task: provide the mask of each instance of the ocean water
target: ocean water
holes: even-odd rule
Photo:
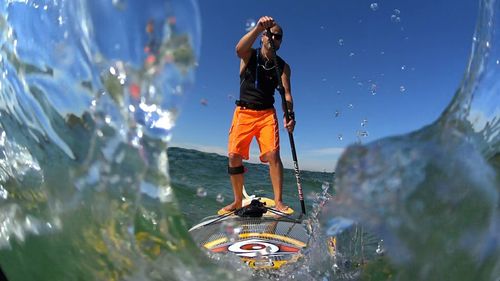
[[[500,0],[481,0],[478,20],[468,67],[453,99],[437,121],[416,132],[349,147],[338,163],[335,174],[302,171],[301,175],[306,192],[308,213],[303,225],[311,231],[310,243],[301,260],[277,273],[253,272],[233,259],[213,261],[194,244],[187,230],[192,225],[230,201],[231,195],[225,157],[167,146],[184,94],[193,83],[200,42],[199,12],[195,0],[105,1],[31,1],[0,1],[0,63],[2,75],[0,79],[0,265],[9,280],[400,280],[500,280],[500,155],[500,66]],[[267,166],[250,164],[246,187],[252,194],[268,194]],[[285,201],[299,211],[293,174],[289,169],[285,173]],[[333,256],[326,246],[330,237],[337,238],[337,251]]]
[[[215,214],[221,208],[232,202],[233,194],[231,185],[227,170],[228,158],[220,155],[174,147],[168,149],[171,183],[177,199],[180,204],[179,208],[186,218],[186,222],[190,225],[196,224],[206,217]],[[301,181],[307,197],[306,213],[312,212],[316,206],[314,202],[321,202],[318,198],[326,188],[329,197],[334,191],[332,187],[334,180],[334,173],[321,172],[301,171]],[[268,165],[246,163],[247,172],[245,176],[245,188],[249,194],[272,198],[272,187],[270,182]],[[283,200],[299,214],[301,209],[297,193],[296,181],[293,170],[285,169],[284,174],[284,181]]]

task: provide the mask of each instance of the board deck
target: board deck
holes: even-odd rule
[[[274,212],[268,211],[261,217],[241,217],[237,216],[233,213],[227,213],[220,215],[207,217],[189,230],[194,240],[200,248],[206,249],[212,253],[221,254],[233,254],[238,257],[251,268],[256,269],[278,269],[288,263],[296,262],[302,256],[301,250],[307,247],[309,236],[308,232],[300,220],[292,218],[286,214],[281,214]],[[272,208],[275,202],[270,198],[250,196],[244,192],[245,198],[243,205],[247,205],[254,199],[259,198],[260,201],[266,203],[266,207]]]

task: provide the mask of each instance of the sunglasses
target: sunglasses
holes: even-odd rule
[[[281,33],[276,33],[268,32],[268,35],[271,35],[269,36],[276,40],[281,41],[283,36]]]

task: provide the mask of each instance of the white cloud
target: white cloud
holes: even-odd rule
[[[344,152],[345,148],[339,147],[329,147],[327,148],[322,148],[310,150],[305,152],[305,153],[313,155],[332,156],[339,156]]]

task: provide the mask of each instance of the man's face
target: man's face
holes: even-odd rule
[[[267,34],[267,30],[264,34],[263,39],[263,43],[266,47],[270,48],[269,40],[269,36],[267,35],[270,35],[273,40],[274,45],[276,50],[278,50],[281,44],[283,35],[282,30],[278,27],[275,27],[271,28],[271,34]]]

